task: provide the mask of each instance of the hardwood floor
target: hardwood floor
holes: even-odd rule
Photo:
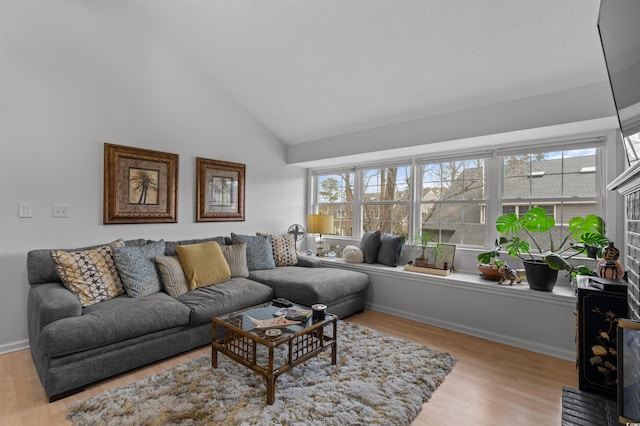
[[[475,426],[525,425],[560,425],[562,385],[577,387],[577,374],[574,363],[499,344],[373,311],[367,311],[361,314],[351,316],[347,320],[439,350],[448,352],[457,358],[457,364],[413,422],[413,426],[436,425],[440,426],[471,424]],[[0,356],[0,379],[2,383],[0,401],[0,425],[68,425],[65,416],[67,406],[78,400],[82,400],[110,388],[121,386],[181,363],[209,354],[211,349],[204,347],[99,383],[80,393],[52,403],[48,403],[27,349]]]

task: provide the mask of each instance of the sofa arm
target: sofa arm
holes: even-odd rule
[[[63,318],[73,317],[82,315],[82,308],[80,300],[60,283],[49,283],[45,284],[35,285],[30,287],[28,298],[28,314],[29,332],[39,333],[46,325]]]
[[[308,267],[319,267],[321,266],[321,262],[319,258],[315,257],[307,256],[297,256],[298,262],[297,266]]]

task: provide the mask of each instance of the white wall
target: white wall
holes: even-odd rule
[[[178,239],[228,234],[232,231],[251,233],[257,231],[284,232],[291,223],[304,223],[305,170],[286,165],[284,145],[248,114],[199,68],[198,62],[173,50],[170,43],[139,17],[129,12],[125,2],[105,0],[87,2],[70,0],[3,0],[0,6],[1,65],[0,84],[0,286],[0,352],[27,345],[26,308],[27,301],[26,252],[36,248],[74,247],[124,238]],[[178,224],[102,225],[103,193],[103,142],[151,149],[179,154]],[[246,222],[195,223],[195,156],[246,164]],[[71,217],[67,219],[51,218],[53,203],[70,204]],[[33,218],[18,218],[18,202],[32,202]]]

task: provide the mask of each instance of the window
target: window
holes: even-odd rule
[[[315,178],[315,196],[317,212],[323,214],[333,215],[334,219],[334,231],[337,236],[351,236],[352,232],[354,189],[354,173],[350,171],[316,175]]]
[[[598,213],[597,158],[597,147],[556,151],[545,151],[513,154],[502,156],[503,182],[503,191],[501,205],[502,214],[513,213],[521,216],[534,207],[541,207],[554,217],[557,223],[565,225],[554,230],[553,240],[558,246],[566,236],[568,221],[575,216],[585,216],[592,213]],[[551,247],[541,247],[546,250]]]
[[[379,230],[384,233],[408,236],[409,226],[410,192],[410,166],[368,168],[361,170],[363,192],[361,197],[362,215],[362,231]]]
[[[494,222],[500,214],[514,213],[521,217],[533,207],[542,207],[563,226],[553,238],[557,242],[566,235],[566,225],[572,217],[594,213],[601,215],[604,198],[601,164],[602,137],[570,143],[559,143],[513,149],[507,148],[435,159],[428,158],[410,161],[324,171],[313,171],[313,186],[312,211],[333,215],[336,235],[358,239],[367,231],[374,230],[403,235],[410,241],[418,234],[426,232],[432,241],[475,247],[488,247],[498,237]]]
[[[420,227],[416,233],[427,233],[432,241],[457,244],[484,246],[486,241],[486,226],[484,222],[484,206],[486,202],[486,184],[485,161],[484,157],[457,161],[450,161],[428,162],[417,166],[421,177],[418,192],[420,199]]]

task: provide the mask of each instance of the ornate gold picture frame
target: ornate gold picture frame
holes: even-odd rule
[[[103,220],[104,224],[173,223],[177,222],[177,197],[179,156],[175,154],[104,143],[104,191]]]
[[[245,221],[245,164],[213,160],[197,157],[196,162],[196,222],[234,221]]]

